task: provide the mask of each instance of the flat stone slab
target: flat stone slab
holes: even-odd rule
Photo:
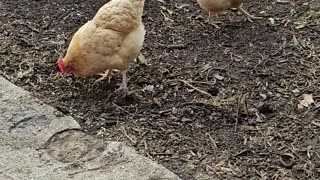
[[[1,77],[0,78],[0,179],[15,180],[31,179],[38,180],[60,180],[64,179],[89,180],[172,180],[177,180],[180,178],[164,167],[138,154],[132,149],[119,142],[105,142],[88,135],[82,131],[80,126],[72,117],[64,115],[52,107],[47,105],[35,98],[28,92],[18,87]]]

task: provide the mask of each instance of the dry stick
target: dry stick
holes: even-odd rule
[[[198,88],[192,85],[188,82],[184,80],[180,80],[182,79],[178,80],[179,81],[183,83],[193,89],[199,92],[200,93],[201,93],[208,96],[213,99],[215,98],[210,94],[209,93]]]
[[[143,141],[144,144],[144,148],[145,152],[148,157],[152,157],[148,151],[149,151],[148,148],[146,140]]]
[[[126,128],[122,128],[122,130],[125,136],[130,140],[132,144],[136,144],[136,141],[131,138],[127,133],[125,129]]]
[[[245,108],[247,116],[249,115],[248,107],[247,102],[247,97],[245,93],[244,98],[244,100]]]
[[[4,76],[8,81],[12,79],[5,73],[5,72],[0,70],[0,75],[1,73],[3,77]]]
[[[247,104],[246,95],[241,92],[241,94],[238,101],[237,110],[237,114],[235,126],[235,130],[236,132],[237,128],[239,117],[241,105],[244,100],[245,110],[248,117],[248,108]]]
[[[237,127],[239,119],[239,115],[241,106],[241,102],[243,94],[241,93],[238,99],[237,108],[236,117],[235,128],[234,126],[236,132],[237,128]]]
[[[170,44],[172,45],[168,45],[167,48],[170,49],[185,49],[186,47],[186,45],[184,44]]]
[[[166,152],[162,153],[155,153],[151,152],[150,154],[154,155],[152,156],[157,156],[161,155],[168,156],[175,154],[173,153],[169,153],[171,152],[167,153]]]
[[[196,81],[192,80],[188,82],[190,83],[195,84],[202,84],[209,85],[213,86],[216,85],[216,79],[213,80],[215,81],[207,81],[209,82],[201,81]],[[164,82],[174,82],[178,80],[174,79],[172,80],[167,80]],[[214,68],[220,70],[222,69],[216,68]]]
[[[213,138],[209,133],[205,133],[208,135],[210,142],[211,140],[212,145],[212,149],[215,151],[216,151],[218,147],[217,146],[216,142]]]
[[[145,135],[149,133],[149,131],[145,131],[141,136],[136,142],[136,144],[134,144],[134,146],[138,146],[139,143],[144,140]]]
[[[196,81],[192,81],[191,83],[198,84],[213,85],[216,85],[216,80],[215,78],[214,82],[211,83],[209,82]]]
[[[285,146],[294,154],[301,160],[307,163],[310,163],[310,161],[306,160],[296,152],[295,148],[291,143],[292,148],[286,145]]]
[[[128,111],[119,106],[113,102],[112,101],[112,105],[113,105],[117,108],[125,112],[130,115],[132,114]]]
[[[167,17],[163,11],[162,10],[160,11],[162,15],[163,15],[165,19],[164,18],[165,21],[169,20],[169,21],[173,22],[173,20]]]
[[[241,155],[245,153],[251,151],[247,149],[245,149],[241,151],[234,155],[234,157],[240,156]]]
[[[320,127],[320,123],[314,122],[312,122],[312,124],[318,127]]]

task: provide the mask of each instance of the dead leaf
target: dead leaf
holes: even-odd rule
[[[140,55],[138,57],[139,62],[144,65],[147,65],[147,61],[143,54],[140,53]]]
[[[174,115],[178,113],[178,109],[174,107],[172,109],[172,114]]]
[[[217,80],[221,80],[220,81],[224,79],[224,77],[218,74],[214,74],[216,75],[214,76]]]
[[[296,95],[297,95],[301,92],[300,91],[299,89],[295,89],[291,91]]]
[[[317,53],[320,53],[320,47],[316,47],[312,48],[313,51]]]
[[[201,73],[203,73],[210,69],[211,69],[212,66],[209,64],[207,64],[202,68]]]
[[[161,106],[161,104],[158,98],[154,97],[153,99],[154,103],[158,105],[160,108]]]
[[[304,94],[302,95],[304,99],[300,101],[298,105],[298,109],[303,109],[304,107],[308,107],[312,104],[314,103],[313,97],[312,94]]]
[[[154,86],[152,85],[148,85],[141,90],[145,92],[147,91],[152,92],[154,92]]]
[[[240,130],[245,131],[254,131],[258,129],[253,126],[245,125],[240,125]]]
[[[296,26],[295,27],[296,30],[302,29],[306,27],[306,24],[300,24],[300,23]]]
[[[191,5],[187,4],[183,4],[179,6],[177,4],[176,7],[178,9],[182,9],[186,7],[189,7]]]
[[[267,95],[262,93],[258,94],[264,99],[262,100],[266,100],[267,99]]]

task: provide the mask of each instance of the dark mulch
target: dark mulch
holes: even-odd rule
[[[320,178],[320,27],[320,6],[317,0],[310,1],[297,0],[292,3],[279,3],[269,0],[265,0],[249,3],[244,6],[251,13],[265,18],[250,23],[242,16],[230,11],[218,15],[217,20],[224,22],[219,29],[204,23],[207,14],[199,8],[195,1],[146,1],[144,21],[147,29],[146,39],[142,53],[147,61],[147,65],[140,62],[133,63],[129,71],[129,88],[135,91],[132,98],[119,100],[114,91],[121,79],[117,74],[110,83],[104,82],[93,85],[98,76],[83,79],[77,78],[72,75],[62,76],[58,71],[56,60],[63,55],[73,33],[84,23],[93,17],[99,7],[106,2],[102,0],[56,0],[52,1],[36,0],[1,0],[0,5],[0,74],[16,84],[30,91],[47,103],[72,116],[91,134],[109,140],[124,141],[142,154],[161,163],[184,179],[205,179],[210,177],[247,179],[251,178],[280,179],[286,178],[301,179],[316,179]],[[304,107],[299,109],[298,104],[303,103],[305,93],[309,98]]]

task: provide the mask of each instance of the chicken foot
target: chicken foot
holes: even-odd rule
[[[242,8],[242,3],[237,9],[243,14],[245,15],[248,21],[253,22],[252,19],[262,19],[262,17],[257,17],[252,15]]]
[[[215,28],[220,29],[220,27],[216,24],[221,24],[224,22],[220,21],[213,21],[212,22],[211,17],[213,13],[214,12],[209,11],[209,13],[206,23],[207,23],[214,26]],[[217,14],[214,15],[217,17]]]
[[[101,81],[106,79],[107,77],[108,79],[108,83],[110,83],[111,78],[113,74],[112,73],[113,70],[112,69],[108,69],[104,72],[106,73],[100,73],[99,75],[103,76],[102,77],[96,80],[93,84],[96,84]]]

